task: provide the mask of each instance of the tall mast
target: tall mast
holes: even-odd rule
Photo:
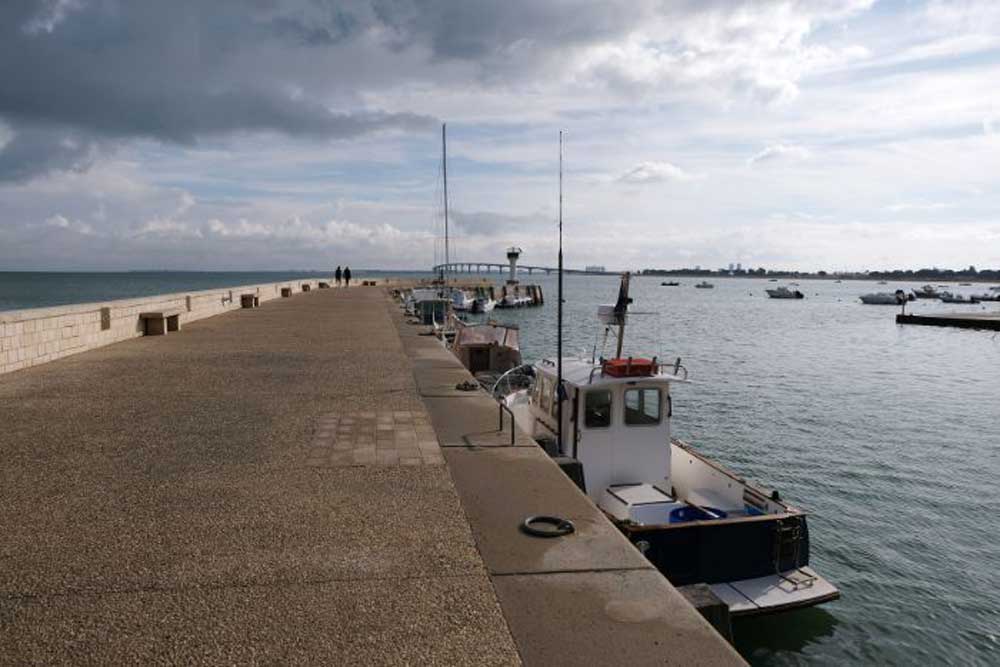
[[[562,156],[563,133],[560,129],[559,136],[559,236],[558,259],[557,330],[557,380],[556,387],[557,409],[557,449],[562,455],[563,437],[563,414],[564,392],[562,371],[563,307],[563,246],[562,242],[563,230],[563,173]]]
[[[442,156],[443,178],[444,211],[445,255],[445,271],[449,270],[449,266],[450,261],[449,254],[449,231],[448,208],[447,173],[446,144],[446,124],[442,122]]]

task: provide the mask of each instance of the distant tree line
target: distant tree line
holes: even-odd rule
[[[845,272],[829,272],[822,270],[814,272],[777,269],[767,269],[763,267],[731,270],[725,268],[717,269],[688,268],[674,269],[643,269],[641,275],[660,276],[723,276],[728,275],[748,277],[797,278],[828,278],[869,279],[911,281],[930,280],[971,280],[1000,281],[1000,269],[989,269],[977,270],[974,265],[960,270],[932,268],[910,269],[899,269],[883,271]]]

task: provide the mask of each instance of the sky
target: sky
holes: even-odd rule
[[[439,0],[172,0],[4,0],[0,5],[0,270],[266,270],[327,268],[338,264],[385,269],[426,269],[442,259],[441,123],[447,123],[450,259],[502,262],[506,246],[521,246],[525,264],[554,265],[557,245],[559,131],[564,131],[564,229],[566,265],[601,264],[613,269],[743,266],[833,271],[931,267],[1000,269],[1000,2],[660,0]]]

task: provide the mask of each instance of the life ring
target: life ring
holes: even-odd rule
[[[575,532],[575,526],[571,521],[559,517],[551,516],[539,515],[537,516],[529,516],[522,522],[521,527],[522,531],[533,536],[547,538],[564,536]],[[539,526],[550,526],[547,528],[543,528]]]

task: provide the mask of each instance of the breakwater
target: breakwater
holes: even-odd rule
[[[320,282],[333,283],[330,279],[307,279],[164,294],[146,297],[14,311],[0,312],[0,374],[18,370],[117,342],[144,335],[144,324],[139,314],[154,311],[179,313],[180,325],[241,308],[241,295],[252,294],[259,303],[282,297],[282,289],[290,295],[317,288]]]

